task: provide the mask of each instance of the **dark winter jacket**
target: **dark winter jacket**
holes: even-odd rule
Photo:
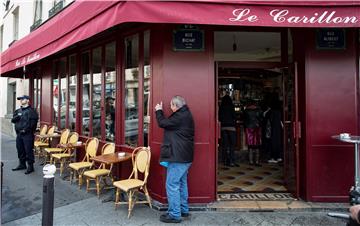
[[[221,127],[235,127],[236,123],[236,117],[235,108],[229,96],[224,96],[222,99],[222,103],[219,109],[219,120],[221,123]]]
[[[160,162],[171,162],[188,163],[193,161],[194,145],[194,123],[192,115],[188,107],[185,105],[172,114],[169,118],[165,118],[162,110],[156,111],[157,120],[159,127],[164,128],[164,134],[163,143],[161,147]]]
[[[38,115],[36,111],[32,108],[29,106],[25,107],[22,107],[18,109],[14,112],[13,117],[11,121],[13,123],[15,123],[15,130],[17,134],[23,134],[34,133],[36,129],[38,120]]]
[[[252,106],[247,107],[244,112],[244,124],[245,128],[256,128],[261,126],[262,115],[261,110],[254,105],[250,105]]]

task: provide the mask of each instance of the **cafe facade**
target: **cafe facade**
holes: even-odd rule
[[[30,80],[31,103],[38,109],[41,124],[57,125],[58,129],[68,128],[79,133],[84,141],[90,137],[98,137],[101,143],[114,142],[118,151],[131,152],[136,146],[150,146],[152,154],[148,187],[151,197],[162,203],[166,203],[165,179],[166,171],[158,162],[163,130],[157,126],[154,110],[156,103],[163,101],[165,115],[171,115],[169,103],[173,95],[183,95],[193,114],[195,123],[195,156],[189,175],[189,202],[194,203],[209,203],[217,200],[218,188],[218,169],[220,126],[218,119],[218,103],[224,79],[238,78],[237,73],[261,71],[259,79],[274,71],[282,77],[271,82],[280,88],[283,103],[284,143],[284,185],[295,198],[317,202],[348,202],[348,190],[354,184],[354,146],[334,140],[330,136],[345,132],[360,136],[359,77],[359,49],[360,3],[352,1],[308,1],[305,6],[303,1],[227,1],[203,1],[162,2],[142,1],[76,1],[36,30],[14,44],[1,55],[1,77],[24,77]],[[115,169],[116,176],[127,177],[131,165],[123,164]],[[247,94],[237,96],[241,99],[259,95],[255,89]],[[270,80],[263,83],[266,87]],[[84,150],[77,157],[84,155]]]

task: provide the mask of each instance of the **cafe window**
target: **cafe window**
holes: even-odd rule
[[[124,79],[125,97],[124,101],[125,119],[124,129],[125,139],[125,144],[133,147],[138,145],[138,124],[139,118],[138,105],[139,107],[138,99],[139,77],[139,35],[134,35],[129,37],[125,38],[125,68]]]
[[[59,81],[57,71],[57,61],[54,61],[52,67],[52,74],[53,78],[52,85],[52,90],[53,100],[52,98],[53,106],[53,119],[52,124],[56,126],[58,125],[58,112],[59,94]]]
[[[32,106],[37,112],[40,119],[40,108],[41,90],[41,78],[34,78],[33,83],[33,101]]]
[[[76,70],[77,68],[76,55],[71,55],[69,58],[69,85],[68,83],[69,91],[69,107],[68,116],[69,126],[70,130],[74,131],[76,127],[75,128],[76,122],[76,111],[77,83],[77,74]]]
[[[124,43],[125,52],[124,79],[124,121],[124,138],[125,144],[132,147],[141,146],[149,146],[149,140],[150,116],[151,109],[150,104],[151,77],[150,58],[150,31],[146,31],[142,33],[130,36],[125,38]]]
[[[101,103],[102,83],[101,79],[102,75],[101,64],[102,51],[101,47],[100,47],[93,49],[92,56],[92,123],[92,136],[94,137],[101,138]]]
[[[151,75],[150,62],[150,33],[151,32],[147,31],[144,34],[144,65],[143,94],[143,111],[144,115],[143,122],[143,136],[144,146],[148,146],[149,144],[149,136],[148,138],[150,119],[150,110],[151,112],[150,105],[150,79]]]
[[[82,83],[82,103],[81,107],[82,111],[82,134],[86,136],[90,135],[89,134],[89,129],[90,109],[90,76],[89,63],[90,59],[89,52],[85,52],[81,54],[81,63]]]
[[[67,85],[66,66],[66,58],[64,57],[60,59],[58,63],[58,72],[60,80],[60,84],[59,89],[60,87],[59,100],[60,120],[60,124],[59,128],[63,129],[68,127],[66,123],[66,116],[67,110],[66,112],[67,106],[67,89],[68,91]]]
[[[114,141],[115,137],[115,113],[116,105],[115,107],[116,93],[116,43],[112,42],[105,46],[105,137],[107,141]]]

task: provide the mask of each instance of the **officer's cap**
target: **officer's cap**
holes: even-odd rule
[[[30,97],[28,95],[25,95],[17,97],[17,100],[28,99],[29,101]]]

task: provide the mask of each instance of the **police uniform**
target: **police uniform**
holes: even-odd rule
[[[34,132],[35,132],[38,120],[38,115],[36,111],[29,106],[25,106],[27,107],[22,107],[16,110],[13,115],[11,122],[15,124],[15,130],[17,135],[16,140],[16,144],[18,155],[19,161],[19,165],[15,168],[11,170],[15,171],[18,170],[27,169],[25,173],[26,175],[34,171],[33,165],[34,161],[34,154],[33,150],[34,140]],[[25,99],[30,99],[25,95],[17,98],[18,100]],[[27,162],[27,167],[25,166]]]

